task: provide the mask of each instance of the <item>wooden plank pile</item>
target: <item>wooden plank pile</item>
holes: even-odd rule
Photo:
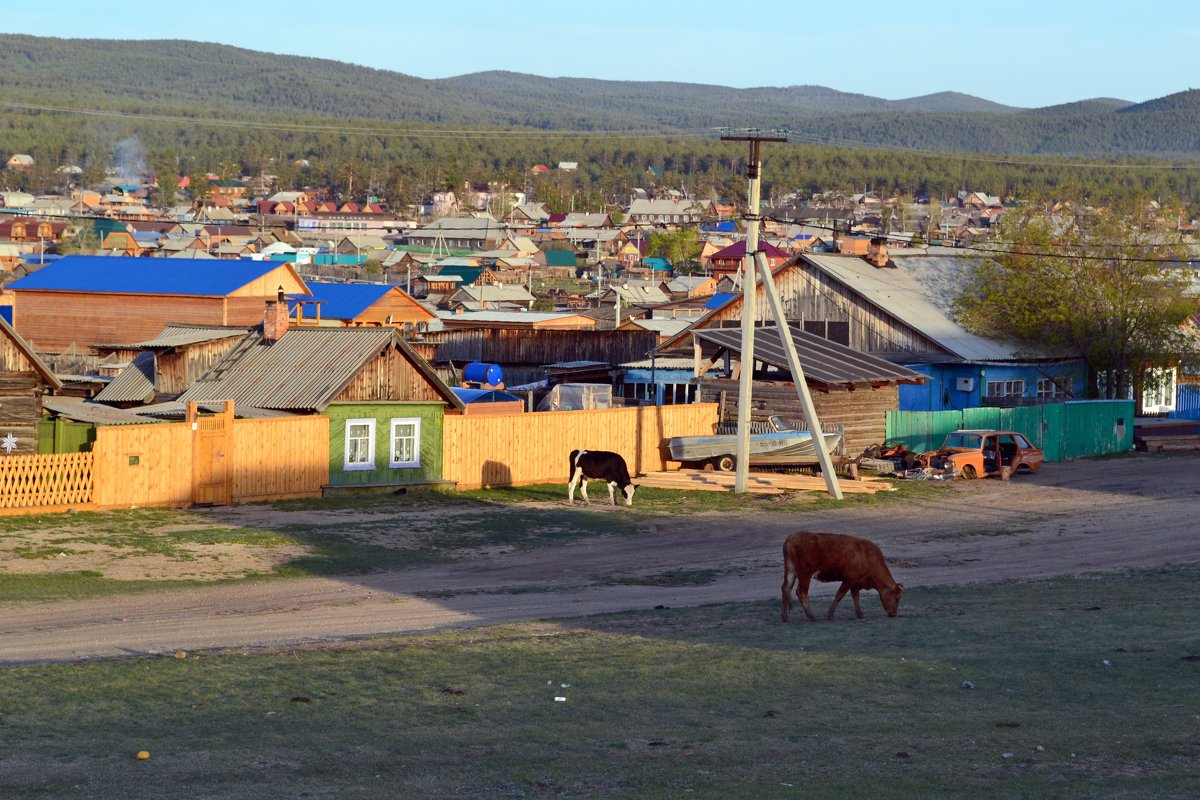
[[[726,472],[683,469],[674,471],[652,472],[635,479],[637,486],[681,490],[720,491],[733,491],[736,477],[735,472]],[[819,475],[815,476],[757,472],[752,472],[747,475],[747,491],[756,494],[782,494],[789,491],[827,491],[825,479]],[[840,483],[843,494],[870,493],[893,490],[892,484],[888,481],[875,478],[861,478],[857,480],[848,480],[841,478]]]

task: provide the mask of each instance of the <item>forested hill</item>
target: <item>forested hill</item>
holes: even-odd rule
[[[324,59],[268,54],[221,45],[182,41],[75,40],[0,34],[0,102],[146,113],[237,114],[297,119],[332,118],[442,125],[584,131],[699,130],[721,127],[784,127],[796,132],[798,140],[864,146],[958,152],[1094,156],[1200,157],[1200,92],[1188,91],[1137,105],[1114,99],[1094,99],[1043,109],[1019,109],[950,91],[910,99],[889,100],[816,86],[735,88],[685,83],[608,81],[571,78],[549,78],[506,72],[488,72],[431,80]]]

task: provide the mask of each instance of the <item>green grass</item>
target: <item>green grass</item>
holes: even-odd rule
[[[23,559],[51,559],[74,552],[72,546],[103,544],[119,550],[122,556],[155,555],[182,562],[198,560],[197,545],[239,544],[262,548],[301,546],[308,553],[266,572],[227,578],[223,582],[356,574],[444,562],[482,552],[542,547],[594,536],[633,536],[643,532],[665,514],[674,517],[713,512],[788,514],[865,504],[900,503],[948,489],[923,482],[898,482],[897,492],[849,496],[839,503],[818,492],[798,492],[771,496],[710,492],[685,492],[645,487],[637,492],[634,506],[613,509],[605,502],[567,507],[564,485],[552,484],[453,493],[432,491],[403,496],[377,496],[282,502],[250,508],[276,511],[268,527],[238,524],[237,510],[140,510],[12,517],[0,517],[0,539],[17,539],[28,533],[52,534],[51,543],[16,544],[14,553]],[[49,574],[0,574],[0,603],[95,597],[150,589],[200,585],[198,580],[112,580],[92,570]],[[347,532],[345,512],[355,513],[354,529]]]
[[[6,798],[155,798],[179,791],[220,798],[516,797],[709,798],[1193,798],[1199,795],[1200,627],[1193,602],[1200,566],[1106,576],[907,591],[899,618],[885,619],[874,596],[865,602],[868,620],[780,624],[777,601],[609,615],[549,624],[523,624],[326,648],[220,653],[14,668],[0,671],[0,780]]]

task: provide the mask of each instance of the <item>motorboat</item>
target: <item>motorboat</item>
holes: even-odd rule
[[[772,416],[766,425],[755,425],[759,432],[752,432],[749,438],[749,465],[754,466],[813,465],[820,463],[812,433],[803,426],[792,423],[778,416]],[[688,463],[706,462],[723,471],[731,471],[736,464],[737,436],[733,433],[719,433],[715,435],[675,437],[669,439],[668,446],[672,460]],[[824,430],[823,435],[826,451],[832,454],[837,453],[842,449],[843,434],[841,430]]]

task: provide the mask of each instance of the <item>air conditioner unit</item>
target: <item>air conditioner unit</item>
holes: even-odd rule
[[[970,392],[974,390],[975,386],[975,379],[972,377],[958,377],[956,381],[956,389],[962,391]]]

